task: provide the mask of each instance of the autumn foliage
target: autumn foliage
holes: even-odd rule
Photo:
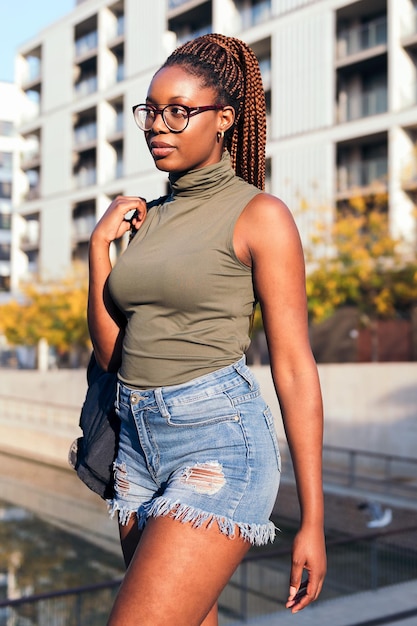
[[[411,308],[417,304],[417,260],[415,254],[410,253],[410,246],[400,239],[393,238],[390,234],[387,215],[380,207],[382,203],[381,199],[376,198],[373,207],[369,208],[362,199],[351,200],[349,209],[342,213],[329,225],[318,224],[307,253],[307,285],[308,306],[310,318],[313,322],[319,322],[331,316],[341,306],[356,306],[365,325],[371,320],[380,319],[392,319],[398,316],[407,315]],[[324,251],[317,259],[317,249]]]
[[[73,276],[62,281],[24,286],[20,297],[0,306],[0,332],[4,335],[11,346],[23,345],[28,346],[36,346],[41,339],[45,339],[60,354],[79,349],[89,349],[90,343],[86,317],[87,295],[87,278],[77,278]]]

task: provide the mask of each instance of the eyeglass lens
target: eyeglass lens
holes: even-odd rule
[[[163,121],[170,130],[177,131],[181,131],[185,129],[188,123],[189,115],[187,109],[178,105],[168,105],[162,109],[161,113]],[[143,130],[150,130],[154,122],[156,116],[156,112],[153,108],[142,106],[144,107],[138,107],[135,111],[135,116],[139,127]]]

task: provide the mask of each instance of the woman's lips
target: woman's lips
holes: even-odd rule
[[[166,144],[162,142],[152,142],[150,145],[151,154],[156,158],[160,158],[165,157],[172,153],[175,149],[174,147],[169,144]]]

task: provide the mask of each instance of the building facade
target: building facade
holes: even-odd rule
[[[19,216],[13,214],[13,206],[18,205],[20,199],[19,184],[24,184],[20,171],[20,155],[22,147],[22,141],[16,130],[20,122],[22,113],[26,104],[26,99],[16,85],[8,82],[0,82],[0,302],[7,299],[13,286],[12,279],[12,265],[23,268],[21,264],[24,260],[19,250],[20,239],[19,234]]]
[[[417,136],[417,25],[415,0],[157,0],[145,13],[143,3],[136,0],[83,0],[64,18],[45,29],[18,50],[16,61],[16,83],[27,98],[28,107],[19,129],[24,147],[19,174],[23,191],[17,203],[20,229],[14,245],[19,263],[13,264],[14,284],[34,277],[55,278],[67,272],[75,260],[86,261],[89,235],[98,218],[117,194],[138,195],[151,199],[166,192],[166,175],[156,171],[140,132],[134,123],[130,107],[144,101],[151,76],[177,44],[205,32],[219,32],[244,39],[257,53],[263,75],[268,111],[268,191],[282,198],[294,212],[304,241],[323,210],[330,216],[359,194],[371,202],[377,192],[389,214],[392,234],[402,234],[414,245],[416,238],[415,201],[417,190],[415,143]]]

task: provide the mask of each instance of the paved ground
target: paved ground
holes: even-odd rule
[[[257,618],[252,618],[243,624],[246,626],[417,626],[417,581],[414,581],[382,588],[376,591],[370,591],[329,599],[321,600],[303,611],[294,615],[284,610]],[[359,505],[372,499],[372,495],[357,494],[353,497],[346,494],[327,493],[325,499],[325,525],[329,534],[336,533],[367,536],[376,531],[367,527],[368,515]],[[398,500],[384,505],[392,508],[392,521],[387,529],[396,531],[417,526],[417,512],[409,507],[410,502]],[[294,519],[298,519],[298,506],[293,485],[282,484],[275,511],[278,515]],[[405,533],[403,537],[396,534],[396,542],[414,549],[416,545],[416,534]],[[242,622],[230,622],[230,626],[243,626]]]
[[[416,580],[408,583],[388,587],[372,592],[365,592],[340,598],[319,602],[314,605],[295,615],[282,611],[246,622],[244,626],[380,626],[417,626],[417,585]],[[388,617],[401,612],[404,618],[400,619]]]

